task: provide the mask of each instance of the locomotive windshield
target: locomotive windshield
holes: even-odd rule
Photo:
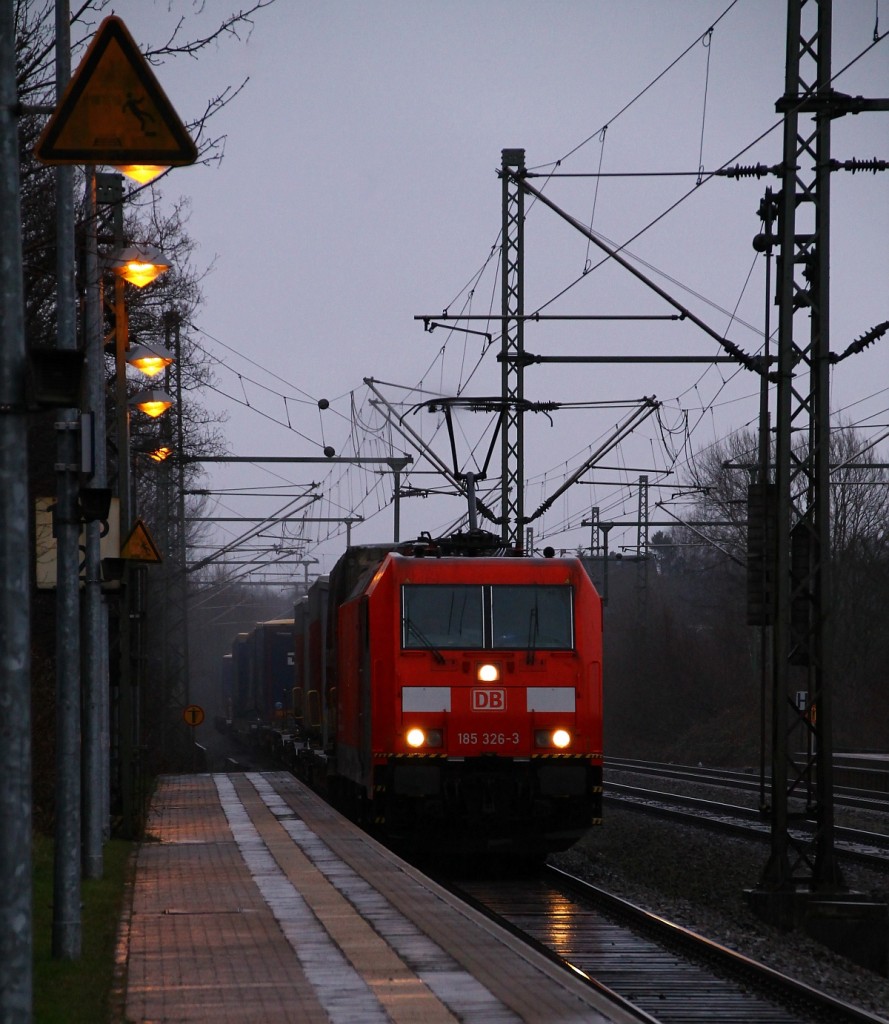
[[[501,585],[492,587],[491,616],[491,647],[496,648],[550,649],[569,649],[573,647],[572,587],[563,585]]]
[[[403,590],[403,635],[402,644],[405,649],[483,647],[482,588],[477,586],[457,585],[404,585]]]
[[[452,649],[456,648],[553,650],[573,648],[573,588],[568,585],[447,585],[405,584],[402,589],[402,645],[404,649]]]

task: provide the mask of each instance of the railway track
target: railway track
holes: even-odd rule
[[[640,774],[654,778],[669,779],[692,784],[728,788],[741,792],[759,794],[762,788],[759,778],[746,772],[682,765],[667,764],[642,760],[608,757],[606,770]],[[889,793],[885,788],[881,789],[835,785],[834,790],[834,804],[838,807],[889,814]],[[882,776],[883,772],[871,771],[872,776]]]
[[[706,828],[766,840],[770,839],[769,823],[758,810],[741,806],[608,782],[604,803]],[[842,856],[873,868],[889,869],[889,835],[881,833],[836,826],[834,830],[836,851]],[[802,814],[794,831],[801,839],[811,832],[811,827]]]
[[[677,1024],[700,1021],[736,1024],[886,1024],[885,1019],[820,992],[555,868],[548,867],[539,879],[510,881],[466,880],[447,883],[458,894],[595,985],[609,990],[638,1011],[641,1021]]]
[[[615,772],[631,772],[644,774],[646,778],[667,779],[686,784],[727,787],[739,792],[758,790],[758,782],[741,773],[639,762],[612,761],[606,776],[606,804],[702,827],[766,841],[769,837],[769,822],[758,807],[726,802],[614,781]],[[834,832],[836,850],[843,857],[879,870],[889,870],[889,803],[878,794],[866,794],[856,791],[854,795],[848,793],[836,799],[846,807],[867,811],[876,823],[874,831],[837,825]],[[811,833],[813,825],[807,818],[804,800],[799,800],[794,830],[801,840]]]

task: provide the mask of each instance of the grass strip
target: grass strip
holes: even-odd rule
[[[54,959],[52,954],[53,842],[47,836],[35,835],[33,854],[34,878],[34,984],[33,1017],[35,1024],[97,1024],[110,1020],[110,995],[113,983],[115,948],[130,855],[134,844],[121,840],[111,840],[104,848],[104,877],[99,880],[83,880],[82,885],[82,956],[74,961]]]

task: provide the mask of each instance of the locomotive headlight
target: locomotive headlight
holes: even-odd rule
[[[559,728],[554,730],[534,730],[535,745],[539,747],[556,747],[560,749],[566,749],[571,743],[572,739],[571,735],[567,730]]]
[[[443,746],[443,730],[439,728],[434,728],[426,730],[418,727],[412,727],[406,733],[405,738],[408,745],[414,749],[418,749],[422,747],[433,748],[438,748]]]
[[[567,748],[571,741],[571,735],[567,730],[561,729],[556,729],[552,735],[552,741],[553,745],[561,749]]]
[[[487,683],[499,681],[500,676],[500,669],[499,665],[492,663],[483,663],[478,666],[477,671],[477,677],[478,681]]]

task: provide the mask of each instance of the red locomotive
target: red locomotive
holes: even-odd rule
[[[349,548],[328,578],[317,581],[295,611],[294,769],[361,822],[402,844],[470,852],[502,850],[533,859],[571,846],[601,815],[602,769],[602,613],[600,599],[580,562],[574,558],[491,556],[468,534],[469,543],[424,541],[398,546]]]

